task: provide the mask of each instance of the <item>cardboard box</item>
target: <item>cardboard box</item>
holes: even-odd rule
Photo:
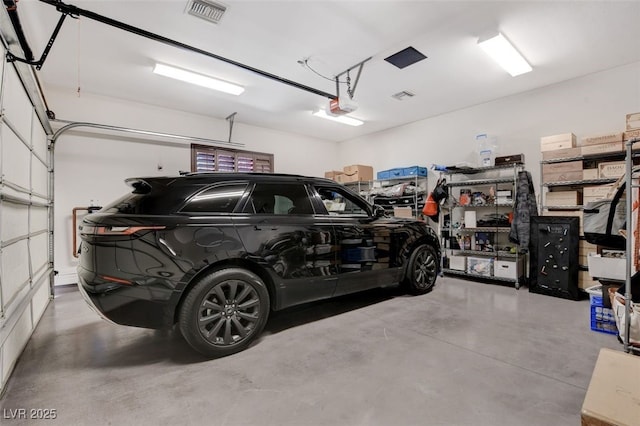
[[[621,142],[613,142],[609,143],[601,144],[585,146],[581,147],[581,152],[583,156],[594,155],[606,153],[619,152],[624,150],[624,144]]]
[[[344,179],[343,183],[347,182],[368,181],[373,180],[373,169],[371,166],[361,165],[352,165],[343,167],[344,175]]]
[[[606,162],[598,164],[599,177],[603,179],[608,178],[619,178],[625,174],[626,166],[626,161],[616,161],[614,162]]]
[[[545,206],[574,206],[582,204],[582,194],[578,191],[551,191],[546,193],[545,200]]]
[[[339,174],[340,175],[344,173],[341,171],[327,171],[324,173],[324,177],[329,179],[336,180],[336,178]]]
[[[580,147],[576,147],[572,148],[560,149],[555,150],[545,151],[542,152],[543,160],[548,160],[566,158],[571,158],[580,157],[582,154]]]
[[[621,142],[623,141],[623,132],[616,132],[614,133],[610,133],[587,137],[582,139],[581,144],[583,146],[602,144],[606,143]]]
[[[626,129],[627,131],[640,129],[640,112],[636,113],[627,114],[626,117]]]
[[[410,207],[393,207],[393,214],[395,217],[408,218],[413,218],[413,209]]]
[[[588,267],[588,256],[592,254],[597,254],[597,246],[589,243],[583,240],[579,241],[579,265],[584,265],[582,266]],[[587,274],[588,276],[588,271],[585,271]]]
[[[590,287],[598,284],[598,281],[594,281],[592,277],[589,275],[588,271],[580,270],[579,269],[578,280],[578,287],[583,290],[585,290]]]
[[[624,132],[624,140],[630,140],[636,138],[640,138],[640,129],[636,129],[638,130],[632,130]]]
[[[586,198],[598,200],[609,198],[609,195],[614,189],[613,185],[601,185],[597,186],[585,186],[583,189],[583,198]]]
[[[585,240],[580,240],[579,243],[579,247],[580,253],[585,252],[593,251],[593,252],[597,251],[597,245],[590,243]]]
[[[599,171],[596,167],[591,169],[584,169],[583,172],[583,180],[590,180],[599,179]]]
[[[543,164],[543,170],[542,168],[543,175],[555,173],[565,172],[580,171],[582,176],[583,165],[583,161],[571,161],[569,162],[562,162],[547,164]]]
[[[452,269],[462,271],[466,271],[466,259],[468,259],[464,256],[459,256],[451,255],[453,256],[449,256],[449,268]]]
[[[564,172],[548,173],[543,174],[543,183],[567,182],[570,181],[582,181],[583,175],[582,169],[575,171]]]
[[[576,136],[572,133],[564,133],[566,134],[561,134],[542,137],[541,140],[541,151],[547,151],[571,148],[576,146]]]
[[[524,257],[517,262],[514,260],[494,260],[494,276],[503,278],[512,279],[517,279],[521,276],[523,276],[523,269],[524,271],[523,263]]]
[[[581,426],[611,426],[615,425],[624,426],[638,425],[640,417],[640,387],[637,380],[640,376],[640,362],[636,356],[617,350],[601,348],[583,404],[581,412]]]

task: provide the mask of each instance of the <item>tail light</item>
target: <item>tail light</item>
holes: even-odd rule
[[[80,229],[81,235],[115,236],[127,236],[142,232],[144,231],[161,230],[166,228],[166,226],[93,226],[83,225]]]

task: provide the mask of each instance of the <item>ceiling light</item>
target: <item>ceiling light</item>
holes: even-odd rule
[[[515,77],[515,76],[532,71],[532,68],[509,41],[499,32],[498,35],[482,41],[478,41],[478,45],[495,61],[510,74]]]
[[[204,87],[223,92],[234,95],[239,95],[244,92],[244,87],[231,83],[208,76],[190,71],[161,64],[156,64],[153,71],[154,73]]]
[[[311,113],[312,115],[326,119],[334,121],[353,126],[359,126],[365,123],[360,120],[342,115],[338,116],[331,115],[327,113],[324,109],[319,109]]]

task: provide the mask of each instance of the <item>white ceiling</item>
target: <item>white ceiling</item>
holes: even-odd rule
[[[362,127],[352,127],[311,116],[312,109],[327,106],[328,99],[263,77],[214,59],[167,46],[85,18],[67,19],[39,75],[46,90],[52,86],[75,93],[79,85],[82,92],[116,97],[223,119],[235,111],[238,122],[340,141],[393,127],[640,60],[640,1],[373,1],[272,1],[222,0],[228,8],[219,25],[185,14],[187,0],[68,1],[68,3],[326,92],[335,93],[335,82],[323,79],[296,62],[304,58],[319,73],[331,77],[370,56],[374,57],[365,64],[354,98],[360,107],[350,115],[367,121]],[[508,36],[533,67],[533,72],[513,78],[497,66],[476,46],[479,37],[498,30]],[[60,15],[53,7],[35,0],[21,0],[17,8],[34,55],[39,57]],[[239,97],[223,94],[151,74],[156,61],[183,67],[243,85],[247,89]],[[391,65],[382,59],[411,45],[429,57],[402,70]],[[417,96],[399,102],[390,96],[405,89]]]

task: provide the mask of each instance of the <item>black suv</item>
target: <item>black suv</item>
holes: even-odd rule
[[[150,328],[165,328],[177,324],[188,343],[206,356],[223,356],[243,350],[261,333],[271,310],[279,310],[294,305],[378,287],[401,284],[412,294],[424,294],[432,289],[438,273],[440,250],[438,239],[433,230],[422,221],[385,217],[383,208],[371,205],[345,187],[327,179],[275,174],[210,173],[171,177],[136,178],[125,180],[134,190],[96,213],[86,216],[82,223],[79,274],[79,287],[85,298],[104,318],[120,324]]]

